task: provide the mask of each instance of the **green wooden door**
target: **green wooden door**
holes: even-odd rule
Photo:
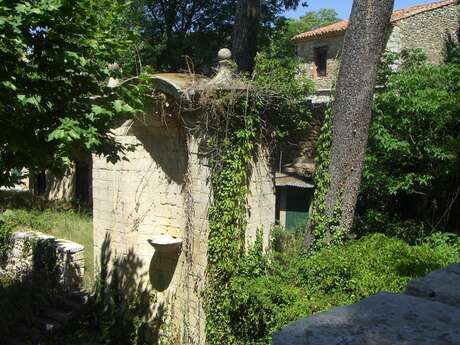
[[[313,191],[312,189],[301,188],[295,187],[287,187],[287,192],[286,199],[287,197],[286,214],[286,230],[293,232],[299,230],[303,231],[304,228],[308,220],[309,214],[309,210],[312,197]]]

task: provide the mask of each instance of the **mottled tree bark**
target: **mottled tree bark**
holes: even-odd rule
[[[328,219],[338,216],[337,223],[340,230],[346,233],[350,231],[352,227],[356,203],[360,185],[363,161],[368,139],[368,134],[371,118],[373,99],[378,67],[387,39],[387,32],[395,0],[354,0],[349,25],[345,35],[339,72],[336,87],[335,99],[332,108],[333,115],[332,124],[332,143],[329,169],[330,183],[325,200],[325,212]],[[314,237],[315,229],[306,229],[304,246],[309,247],[315,239]],[[312,221],[312,227],[318,226]]]
[[[247,72],[252,72],[255,64],[255,58],[257,51],[257,38],[260,24],[261,0],[238,0],[237,6],[235,23],[233,36],[232,51],[235,60],[240,71]]]
[[[368,133],[371,119],[373,99],[378,67],[387,39],[387,32],[395,0],[354,0],[349,26],[345,35],[340,68],[336,88],[336,95],[333,107],[333,134],[330,165],[329,170],[331,181],[326,201],[326,213],[332,216],[335,207],[340,207],[340,216],[339,227],[348,232],[352,227],[355,208],[360,185],[363,161],[368,139]]]

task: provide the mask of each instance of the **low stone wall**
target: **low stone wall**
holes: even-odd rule
[[[57,277],[59,285],[65,290],[70,291],[83,288],[84,264],[84,246],[77,243],[62,239],[58,239],[52,236],[37,232],[15,232],[13,240],[13,246],[10,254],[2,269],[0,267],[0,276],[8,276],[14,278],[23,279],[31,275],[38,264],[41,263],[48,265],[48,269],[53,270]],[[42,248],[49,250],[46,255]],[[44,257],[48,254],[48,258]]]

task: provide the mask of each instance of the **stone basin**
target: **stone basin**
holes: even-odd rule
[[[176,252],[181,248],[183,240],[182,238],[175,237],[165,234],[160,234],[162,235],[157,235],[148,240],[149,244],[153,246],[157,252]]]

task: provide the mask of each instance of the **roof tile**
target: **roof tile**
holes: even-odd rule
[[[393,12],[390,22],[394,24],[401,20],[405,19],[414,15],[436,9],[442,7],[457,3],[458,0],[446,0],[438,2],[418,5],[403,9],[399,10]],[[345,31],[348,25],[348,20],[343,20],[314,30],[301,33],[293,37],[292,41],[302,41],[319,38],[320,37],[331,36]]]

